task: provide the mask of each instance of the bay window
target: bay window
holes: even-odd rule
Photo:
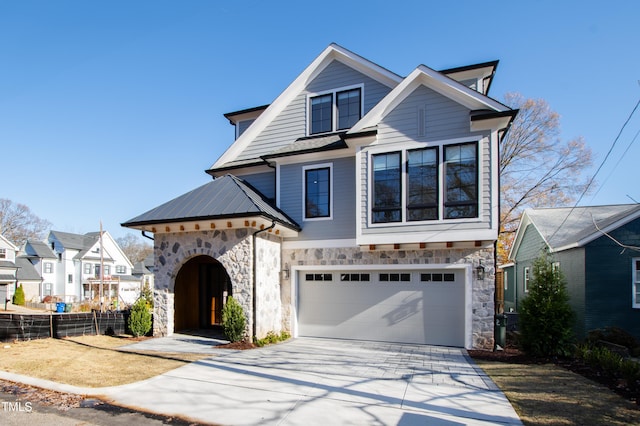
[[[475,218],[479,216],[478,147],[477,141],[464,143],[371,154],[371,223],[409,222]]]

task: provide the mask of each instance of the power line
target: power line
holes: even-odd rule
[[[590,187],[593,183],[596,177],[606,162],[617,143],[621,135],[629,122],[637,110],[640,105],[640,99],[639,99],[618,133],[605,157],[602,161],[594,174],[591,178],[578,199],[562,222],[554,232],[549,239],[553,238],[558,231],[562,228],[574,210],[580,202]]]
[[[614,173],[618,166],[640,134],[640,130],[638,130],[633,138],[624,151],[615,165],[612,170],[602,183],[596,192],[593,196],[593,197],[597,196],[597,195],[611,176]]]

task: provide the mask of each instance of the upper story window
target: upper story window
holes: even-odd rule
[[[529,267],[525,267],[523,273],[523,277],[524,291],[527,292],[529,291],[530,273],[530,269]]]
[[[450,219],[477,218],[479,212],[478,189],[477,142],[448,145],[375,154],[371,155],[372,182],[371,189],[371,223],[423,221]],[[439,161],[443,155],[444,161]]]
[[[331,218],[332,214],[332,168],[331,164],[318,165],[303,167],[304,181],[304,219],[318,219],[322,218],[327,219]]]
[[[373,155],[373,201],[372,214],[374,223],[398,222],[402,220],[401,215],[401,189],[402,185],[401,180],[401,152],[386,153]]]
[[[362,87],[358,87],[341,90],[337,90],[310,97],[309,106],[309,134],[319,134],[348,129],[354,125],[362,117]]]
[[[438,220],[438,148],[427,148],[408,151],[407,158],[407,220],[411,221],[422,220]]]
[[[122,265],[117,265],[116,264],[115,269],[116,274],[125,274],[126,272],[126,266]]]
[[[4,248],[0,248],[0,259],[6,259],[7,257],[6,249]]]
[[[53,273],[53,263],[49,262],[45,262],[44,265],[44,273]]]
[[[633,303],[632,308],[640,308],[640,258],[633,258],[632,261],[633,268],[632,269],[632,281]]]
[[[472,218],[478,216],[478,176],[477,143],[464,143],[466,144],[453,145],[445,147],[444,157],[445,175],[445,218],[449,219],[464,218]]]
[[[85,263],[84,266],[84,274],[91,274],[92,266],[92,264],[90,263]]]

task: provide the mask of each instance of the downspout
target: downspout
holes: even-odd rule
[[[154,237],[151,237],[145,234],[146,231],[142,230],[141,232],[142,236],[151,240],[154,241]]]
[[[266,163],[268,167],[273,169],[274,171],[274,193],[273,204],[277,206],[277,192],[278,194],[277,181],[278,177],[277,176],[277,166],[269,162],[266,162]]]
[[[252,261],[252,321],[253,319],[251,341],[256,337],[257,327],[257,314],[256,310],[257,306],[257,299],[256,295],[257,289],[257,247],[256,249],[257,234],[268,231],[275,228],[276,224],[275,220],[272,220],[272,224],[268,227],[263,229],[260,229],[252,234],[253,257]]]

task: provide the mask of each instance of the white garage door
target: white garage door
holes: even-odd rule
[[[342,272],[328,271],[299,272],[298,301],[298,335],[303,336],[354,339],[464,347],[464,309],[465,303],[464,274],[462,270],[441,270],[423,271],[346,271]]]

